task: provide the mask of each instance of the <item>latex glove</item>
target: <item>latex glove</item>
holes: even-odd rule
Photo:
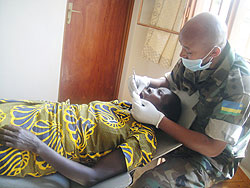
[[[137,99],[133,99],[131,113],[135,120],[136,120],[139,122],[154,125],[157,129],[159,126],[159,124],[164,116],[164,114],[156,109],[154,105],[150,102],[146,100],[142,99],[139,99],[141,101],[139,103]]]
[[[142,91],[142,90],[150,85],[150,79],[148,77],[144,76],[143,77],[141,76],[135,75],[131,75],[128,80],[128,87],[131,97],[133,97],[133,92],[134,92],[139,95]]]
[[[132,100],[137,103],[137,104],[142,105],[142,103],[139,95],[134,91],[132,93]]]

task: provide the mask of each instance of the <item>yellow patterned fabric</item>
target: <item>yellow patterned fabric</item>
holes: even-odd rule
[[[136,122],[130,114],[131,104],[126,101],[119,101],[117,100],[109,102],[94,101],[88,104],[79,105],[75,104],[42,101],[0,100],[0,127],[9,124],[25,128],[37,136],[41,140],[58,153],[71,160],[90,166],[94,165],[101,157],[109,153],[119,147],[123,150],[128,172],[138,166],[142,166],[150,162],[153,155],[156,149],[156,138],[152,127]],[[53,167],[36,154],[28,151],[24,151],[0,145],[0,175],[15,176],[21,177],[28,176],[38,177],[51,174],[56,172]]]

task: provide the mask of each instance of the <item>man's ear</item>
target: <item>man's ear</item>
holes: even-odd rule
[[[220,55],[221,53],[221,48],[217,46],[215,46],[211,55],[213,58],[214,58]]]

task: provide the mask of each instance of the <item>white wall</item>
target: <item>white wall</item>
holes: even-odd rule
[[[0,83],[0,98],[15,99],[32,99],[57,100],[58,95],[58,91],[60,71],[64,25],[66,6],[66,0],[0,0]]]

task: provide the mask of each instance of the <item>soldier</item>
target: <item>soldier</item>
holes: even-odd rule
[[[153,169],[145,173],[131,187],[208,187],[220,181],[230,178],[234,175],[239,163],[244,156],[250,135],[249,127],[249,123],[246,123],[249,116],[250,86],[250,69],[248,63],[233,51],[227,40],[227,26],[215,16],[209,13],[201,13],[188,21],[181,30],[179,37],[179,41],[182,47],[179,60],[171,73],[167,73],[163,78],[155,79],[135,75],[135,79],[129,79],[129,86],[130,92],[139,94],[142,89],[147,86],[156,87],[166,87],[181,90],[186,92],[190,95],[198,92],[199,98],[198,103],[193,107],[196,117],[192,123],[191,128],[187,129],[178,124],[171,121],[161,113],[155,109],[151,103],[142,99],[137,99],[133,101],[132,114],[136,120],[142,122],[154,125],[184,145],[176,150],[165,156],[166,161]]]

